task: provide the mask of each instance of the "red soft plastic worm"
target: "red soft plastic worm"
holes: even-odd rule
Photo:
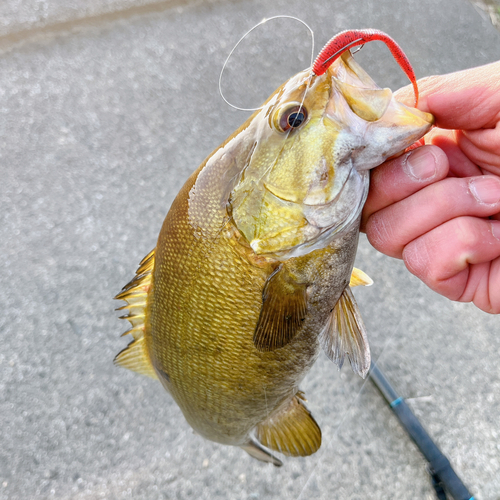
[[[412,83],[415,95],[415,108],[418,103],[418,87],[413,69],[408,59],[399,45],[388,35],[382,31],[371,29],[363,30],[347,30],[340,33],[333,37],[324,47],[319,54],[314,62],[312,69],[313,73],[318,76],[324,74],[330,65],[344,52],[356,46],[365,44],[365,43],[378,40],[384,42],[389,49],[398,64],[408,77]]]

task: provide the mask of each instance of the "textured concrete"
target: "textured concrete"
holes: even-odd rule
[[[82,21],[91,22],[102,18],[106,21],[114,14],[120,16],[166,8],[176,3],[175,0],[76,0],[5,0],[0,3],[0,36],[12,36],[22,33],[23,38],[31,36],[34,32],[49,28],[55,28],[60,29],[61,27],[75,25]]]
[[[0,7],[4,37],[0,39],[0,132],[2,296],[0,367],[0,499],[283,499],[433,499],[423,461],[371,385],[355,377],[346,367],[341,373],[322,356],[303,385],[311,408],[323,430],[324,445],[316,455],[303,459],[287,459],[281,470],[258,463],[241,451],[208,442],[193,434],[175,404],[156,382],[112,366],[113,357],[125,344],[111,297],[131,278],[140,259],[153,247],[165,212],[187,176],[247,115],[228,108],[217,95],[217,77],[227,53],[243,32],[266,16],[285,14],[300,16],[315,29],[318,47],[335,33],[349,27],[374,27],[388,32],[404,47],[419,77],[486,63],[500,58],[500,37],[489,21],[464,0],[421,1],[223,0],[161,3],[148,11],[142,2],[110,0],[106,2],[8,1]],[[376,280],[373,287],[356,292],[369,330],[373,354],[449,458],[478,500],[500,500],[500,318],[486,315],[470,305],[452,303],[427,290],[398,262],[380,255],[362,238],[357,264]],[[307,36],[294,25],[281,23],[254,33],[232,62],[224,84],[230,98],[239,104],[255,105],[286,77],[308,65]],[[356,56],[379,83],[397,88],[407,82],[382,45],[372,43]],[[31,12],[32,5],[52,14],[41,21]]]

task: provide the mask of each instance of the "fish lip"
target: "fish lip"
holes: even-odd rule
[[[407,110],[408,111],[419,118],[420,118],[428,123],[432,126],[435,125],[435,116],[430,113],[423,111],[422,111],[417,108],[405,105],[405,104],[399,101],[395,101],[400,104],[405,106]]]

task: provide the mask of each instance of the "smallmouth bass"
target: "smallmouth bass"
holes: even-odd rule
[[[116,298],[125,301],[134,341],[115,358],[116,364],[158,379],[180,407],[190,426],[205,439],[240,447],[259,460],[282,465],[269,449],[291,456],[307,456],[317,451],[321,443],[321,430],[306,407],[299,385],[322,349],[340,368],[347,356],[354,371],[365,377],[371,362],[365,329],[350,287],[372,283],[363,272],[353,268],[358,239],[360,215],[369,188],[369,170],[413,144],[431,128],[434,117],[397,102],[389,89],[380,89],[346,50],[320,74],[305,69],[286,82],[232,135],[214,151],[190,177],[176,197],[164,221],[155,249],[142,261],[136,275]]]

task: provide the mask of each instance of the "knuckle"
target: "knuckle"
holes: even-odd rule
[[[432,186],[432,202],[436,211],[440,213],[445,210],[447,210],[450,208],[450,204],[455,206],[455,197],[450,195],[457,187],[457,183],[459,184],[463,183],[461,179],[455,179],[451,178],[437,183]]]

